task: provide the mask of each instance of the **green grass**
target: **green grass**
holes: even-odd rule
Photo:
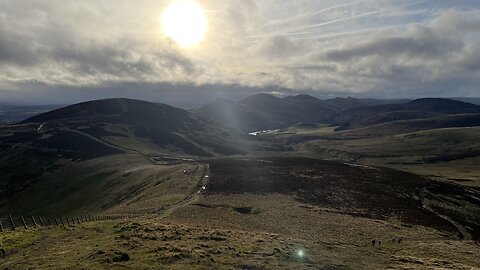
[[[0,259],[0,267],[7,269],[216,269],[370,269],[402,268],[415,269],[471,269],[479,266],[474,255],[478,249],[473,242],[451,240],[441,237],[435,232],[419,227],[405,227],[396,221],[382,221],[359,218],[315,208],[305,208],[293,201],[279,195],[267,196],[255,196],[238,195],[205,198],[204,203],[215,202],[234,204],[248,200],[250,204],[269,210],[258,214],[263,220],[256,215],[244,215],[234,212],[223,211],[219,208],[182,208],[171,218],[163,219],[153,216],[113,222],[92,222],[69,228],[48,228],[36,230],[33,238],[29,232],[16,232],[10,236],[12,248]],[[382,247],[372,248],[370,244],[371,237],[383,240]],[[392,236],[404,236],[404,242],[400,245],[389,242]],[[303,250],[307,256],[301,258],[296,255],[299,250]],[[198,212],[186,221],[181,217]],[[277,220],[273,227],[266,222],[272,219]],[[296,215],[296,219],[278,217]]]
[[[36,243],[40,240],[41,236],[41,230],[33,229],[27,230],[18,230],[5,232],[0,234],[0,249],[7,253],[10,253],[17,250],[26,248],[31,245]]]
[[[75,216],[109,211],[111,213],[136,213],[152,211],[158,208],[165,207],[186,196],[194,189],[201,177],[201,171],[196,164],[186,164],[173,166],[153,165],[147,158],[132,154],[112,156],[75,163],[70,163],[53,173],[46,174],[37,182],[2,205],[1,212],[5,215],[13,211],[28,215],[59,216]],[[184,174],[184,169],[192,173]]]

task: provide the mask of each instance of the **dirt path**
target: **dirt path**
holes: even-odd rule
[[[191,204],[197,202],[203,192],[207,189],[209,177],[210,170],[209,169],[209,165],[207,164],[202,164],[204,172],[202,174],[201,179],[199,179],[197,184],[196,186],[185,198],[169,207],[162,212],[160,216],[161,218],[165,218],[167,217],[177,209],[183,206]]]
[[[420,191],[419,195],[421,203],[423,208],[428,211],[445,220],[454,226],[458,231],[462,240],[471,240],[472,238],[470,233],[461,225],[453,220],[449,217],[441,214],[432,209],[425,201],[425,193],[426,193],[430,192],[425,188]]]

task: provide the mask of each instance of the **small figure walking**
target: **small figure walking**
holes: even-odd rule
[[[372,246],[375,247],[376,241],[377,240],[372,240]]]
[[[381,246],[381,242],[382,243],[379,239],[378,244],[378,246]]]

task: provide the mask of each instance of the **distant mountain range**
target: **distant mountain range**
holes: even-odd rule
[[[25,106],[3,105],[0,104],[0,124],[13,124],[24,120],[30,117],[43,113],[62,107],[63,106],[55,105],[33,106]]]
[[[193,113],[238,129],[244,132],[259,131],[257,130],[282,128],[298,123],[329,122],[334,115],[353,108],[372,105],[393,104],[408,102],[408,100],[388,100],[372,99],[338,98],[326,100],[321,100],[309,95],[288,96],[283,98],[276,97],[268,94],[257,94],[236,102],[225,99],[218,99],[199,108],[191,110]]]

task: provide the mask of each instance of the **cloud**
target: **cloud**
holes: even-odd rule
[[[357,58],[366,57],[374,55],[380,56],[387,59],[397,57],[431,59],[441,57],[462,49],[463,45],[461,41],[455,39],[451,39],[437,33],[431,29],[423,26],[416,25],[407,30],[405,35],[399,36],[378,37],[367,42],[341,49],[336,49],[325,52],[325,59],[338,62],[351,60]]]
[[[283,36],[274,36],[267,38],[259,44],[258,50],[258,54],[265,56],[269,58],[279,58],[283,60],[291,56],[296,53],[299,49],[294,43],[294,42],[287,37]]]
[[[0,21],[0,65],[6,66],[4,65],[28,66],[33,65],[39,61],[35,48],[31,44],[25,43],[27,38],[21,35],[12,32],[7,30],[5,23]]]
[[[143,0],[134,5],[126,0],[41,1],[27,0],[5,0],[0,2],[0,97],[18,100],[51,92],[46,89],[57,89],[54,95],[66,95],[60,100],[76,100],[80,97],[106,96],[87,89],[110,89],[104,92],[114,96],[112,85],[120,89],[134,86],[140,99],[142,91],[165,91],[152,85],[170,89],[167,85],[189,85],[192,99],[201,99],[195,89],[207,96],[228,94],[227,89],[235,88],[235,97],[256,91],[304,91],[324,95],[328,94],[388,97],[400,97],[464,95],[478,95],[480,60],[480,7],[465,1],[451,3],[428,0],[375,1],[371,0],[333,0],[319,1],[309,0],[289,1],[279,5],[277,0],[254,1],[250,0],[201,0],[209,20],[209,31],[206,40],[195,50],[183,50],[160,33],[160,14],[168,1]],[[130,95],[128,91],[118,90],[119,94]],[[63,94],[59,89],[71,89]],[[166,97],[160,94],[151,97]]]

